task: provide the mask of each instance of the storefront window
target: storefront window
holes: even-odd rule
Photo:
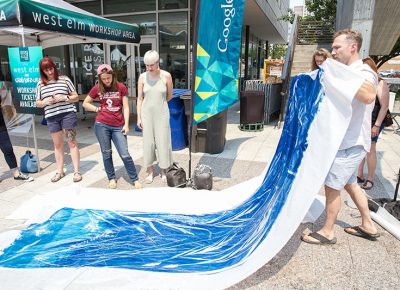
[[[86,0],[87,1],[74,0],[76,1],[67,1],[69,2],[73,5],[79,8],[87,11],[97,15],[101,15],[101,4],[100,0],[94,0],[90,1]]]
[[[175,9],[180,9],[187,8],[188,6],[188,0],[159,0],[159,8],[160,10]]]
[[[59,73],[63,75],[68,74],[69,68],[66,68],[65,57],[65,46],[56,46],[58,47],[53,47],[47,48],[43,50],[43,56],[48,56],[52,59],[56,66],[59,72]]]
[[[161,68],[171,73],[174,84],[174,88],[188,88],[188,49],[187,45],[188,39],[188,16],[187,12],[174,12],[172,13],[159,13],[159,20],[160,60]]]
[[[149,11],[153,11],[156,10],[156,0],[137,0],[133,1],[121,0],[103,0],[104,10],[104,14],[130,13],[137,12]]]
[[[110,50],[111,66],[113,69],[117,77],[117,80],[127,85],[127,64],[128,58],[126,49],[126,45],[110,45]]]
[[[87,94],[92,87],[96,81],[96,71],[99,65],[104,64],[104,59],[103,44],[99,43],[95,43],[91,44],[79,44],[73,45],[75,60],[74,64],[75,70],[75,81],[76,87],[78,94]]]
[[[110,19],[127,23],[131,23],[139,25],[140,36],[141,35],[155,35],[156,33],[156,15],[154,14],[143,14],[139,15],[125,16],[109,17],[109,20]]]

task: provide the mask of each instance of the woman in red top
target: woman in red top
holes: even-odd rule
[[[98,82],[90,91],[84,101],[83,106],[86,110],[96,112],[97,114],[95,124],[95,133],[100,145],[105,169],[109,182],[109,189],[117,189],[117,182],[112,157],[112,152],[111,141],[113,142],[123,162],[129,176],[136,189],[142,188],[141,184],[138,180],[137,172],[133,160],[128,151],[127,137],[126,136],[129,130],[129,107],[127,95],[128,95],[127,88],[121,83],[117,81],[115,74],[110,66],[106,64],[102,64],[97,68]],[[97,99],[101,102],[99,107],[93,105],[92,102]]]

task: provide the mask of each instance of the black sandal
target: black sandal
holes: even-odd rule
[[[380,236],[380,234],[378,233],[372,234],[367,232],[362,228],[359,226],[352,226],[354,227],[349,227],[344,229],[345,232],[351,235],[364,238],[371,241],[376,241]]]
[[[366,180],[361,187],[361,188],[365,190],[369,190],[372,189],[373,185],[374,187],[374,182],[373,182],[370,180]]]
[[[335,237],[331,239],[327,239],[327,238],[316,232],[312,232],[307,235],[303,234],[301,237],[301,239],[302,241],[310,244],[323,245],[331,245],[336,244],[337,240],[337,238]],[[311,237],[315,239],[315,241],[313,240],[309,240],[305,237]]]
[[[365,183],[365,179],[358,176],[357,177],[357,183],[365,184],[363,183]]]

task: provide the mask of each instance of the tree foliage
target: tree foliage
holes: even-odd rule
[[[270,58],[275,59],[283,59],[285,56],[287,48],[287,45],[285,44],[270,44],[268,48],[268,54]]]
[[[292,25],[295,17],[294,11],[290,8],[288,9],[287,10],[287,14],[283,15],[277,19],[280,20],[291,23]]]
[[[336,19],[336,14],[337,0],[305,0],[305,5],[307,9],[310,14],[309,16],[302,17],[302,19],[306,20],[325,21],[333,24]],[[391,51],[388,55],[375,55],[371,56],[377,64],[378,68],[382,66],[386,62],[392,58],[400,55],[400,36],[399,38]],[[295,15],[293,9],[288,9],[287,14],[280,17],[278,20],[286,21],[292,23],[293,23]]]
[[[310,13],[311,14],[310,16],[306,16],[307,20],[326,21],[330,22],[334,22],[336,18],[336,14],[337,0],[305,0],[305,5],[307,9]]]

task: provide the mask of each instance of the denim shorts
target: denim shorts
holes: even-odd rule
[[[325,180],[325,185],[336,190],[342,190],[346,184],[351,184],[356,183],[356,179],[358,167],[361,162],[367,153],[363,146],[359,145],[345,149],[339,150],[327,176]]]
[[[379,136],[383,129],[384,129],[385,125],[382,123],[381,127],[379,128],[379,132],[377,136],[373,137],[371,137],[371,143],[377,143],[378,139]]]
[[[58,115],[47,118],[47,125],[50,132],[51,133],[55,133],[60,131],[64,129],[68,130],[69,129],[75,129],[77,126],[77,120],[76,113],[74,112],[66,112],[68,113],[63,113]]]

